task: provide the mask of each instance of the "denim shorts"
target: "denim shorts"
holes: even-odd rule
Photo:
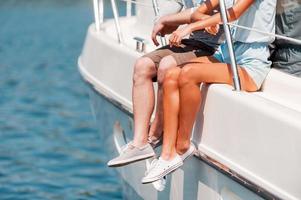
[[[248,74],[253,80],[256,84],[259,89],[270,70],[272,62],[268,60],[270,56],[270,52],[267,43],[252,43],[234,42],[233,46],[237,64],[246,70]],[[225,43],[221,44],[220,46],[213,56],[219,61],[223,63],[231,63],[227,44]]]

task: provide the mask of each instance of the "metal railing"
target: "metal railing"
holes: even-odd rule
[[[94,15],[95,21],[95,25],[96,31],[100,31],[101,25],[103,23],[104,19],[104,11],[103,0],[93,0]],[[152,6],[156,17],[160,17],[160,13],[158,4],[157,0],[152,0],[152,4],[141,3],[134,0],[120,0],[126,2],[126,16],[130,18],[132,11],[132,4],[137,4],[146,6],[150,7]],[[115,0],[111,0],[112,9],[114,18],[116,31],[119,44],[123,42],[123,37],[119,20],[119,15]],[[165,37],[160,37],[162,46],[167,44]]]
[[[115,24],[116,31],[117,33],[118,43],[122,43],[123,42],[123,38],[120,25],[119,18],[119,14],[117,9],[116,2],[115,0],[111,0],[111,2],[113,13]]]
[[[104,19],[104,11],[103,0],[93,0],[93,7],[94,11],[95,25],[96,31],[100,31],[101,24],[103,23]],[[123,38],[119,20],[119,15],[115,0],[111,0],[112,9],[114,18],[116,31],[117,35],[118,43],[122,43],[123,42]],[[131,15],[131,7],[127,7],[127,12],[129,12],[130,12],[129,14],[127,13],[127,15]],[[130,3],[131,2],[127,3],[130,4]]]
[[[153,7],[156,18],[160,17],[160,13],[159,6],[157,0],[152,0]],[[160,35],[160,39],[161,43],[163,46],[167,45],[167,42],[165,37],[161,37]]]
[[[103,5],[103,0],[93,0],[94,17],[95,23],[96,31],[99,31],[100,29],[101,24],[103,23],[104,17],[104,13],[103,15],[104,10]]]
[[[300,45],[301,41],[297,39],[292,38],[281,35],[278,35],[274,33],[270,33],[255,29],[231,23],[228,22],[227,11],[225,4],[225,0],[219,0],[220,7],[220,11],[221,15],[229,53],[231,63],[231,70],[233,75],[233,79],[234,87],[235,91],[241,91],[241,85],[235,55],[233,48],[233,43],[232,36],[230,31],[230,27],[233,26],[238,28],[256,32],[267,35],[272,36],[276,38],[283,39]],[[119,0],[126,2],[126,16],[130,18],[132,11],[132,5],[130,4],[135,4],[141,6],[146,6],[151,8],[152,7],[154,11],[155,16],[158,17],[160,16],[160,9],[157,0],[152,0],[152,3],[140,2],[136,0]],[[99,31],[104,20],[104,9],[103,0],[93,0],[94,13],[95,21],[95,25],[96,31]],[[114,18],[117,37],[119,43],[123,43],[123,38],[119,20],[119,16],[116,4],[116,0],[111,0],[112,7]],[[162,46],[167,44],[165,37],[160,37]],[[142,45],[140,49],[144,49],[144,45],[145,41],[143,43],[138,45]],[[184,6],[184,0],[177,0],[182,2]]]
[[[220,7],[220,11],[222,18],[224,30],[226,38],[227,46],[228,46],[229,54],[231,62],[231,68],[232,70],[234,87],[235,91],[240,91],[241,89],[240,78],[239,78],[237,65],[235,55],[233,48],[233,43],[232,36],[230,32],[230,25],[228,25],[227,9],[226,8],[224,0],[219,0]]]
[[[232,70],[234,87],[236,91],[240,91],[241,89],[240,81],[238,73],[238,70],[235,57],[234,50],[233,51],[232,37],[230,31],[230,26],[228,23],[227,13],[225,4],[224,0],[219,0],[220,6],[220,10],[223,22],[224,29],[228,46],[230,58],[231,60],[231,68]],[[104,12],[103,0],[93,0],[93,2],[95,22],[96,31],[99,31],[102,24],[104,20],[104,16],[103,12]],[[111,0],[111,2],[113,13],[115,24],[116,31],[117,35],[118,43],[122,43],[123,42],[123,38],[120,24],[119,20],[119,16],[115,0]],[[131,4],[135,2],[135,3],[139,3],[138,2],[131,0],[122,0],[127,2],[126,11],[126,15],[127,17],[131,16],[132,9]],[[154,11],[156,17],[159,17],[160,13],[158,4],[157,0],[152,0],[152,4]],[[160,37],[162,46],[167,44],[165,37]]]

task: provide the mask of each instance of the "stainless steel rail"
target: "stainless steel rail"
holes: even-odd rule
[[[157,18],[161,15],[160,14],[159,8],[157,0],[152,0],[153,7],[156,18]],[[162,44],[163,46],[167,45],[167,42],[165,37],[161,37],[160,35],[161,46]]]
[[[93,0],[93,5],[94,13],[95,23],[96,31],[99,31],[100,29],[100,27],[103,22],[103,0]]]
[[[99,31],[102,23],[103,23],[104,20],[104,16],[103,12],[104,12],[103,0],[93,0],[93,7],[94,11],[95,25],[96,31]],[[120,27],[119,16],[115,0],[111,0],[112,9],[115,23],[116,31],[117,35],[118,43],[122,43],[123,42],[123,38],[121,29]],[[130,10],[132,9],[127,9]]]
[[[236,60],[233,48],[232,37],[230,31],[230,26],[228,25],[228,21],[227,12],[224,0],[219,0],[220,7],[220,11],[222,18],[225,35],[230,57],[231,62],[231,66],[233,77],[234,88],[236,91],[240,91],[241,89],[240,79],[238,74],[238,70],[236,62]]]
[[[118,43],[122,43],[123,42],[123,38],[120,26],[119,18],[119,14],[117,8],[115,0],[111,0],[111,2],[113,13],[115,24],[116,31],[118,40]]]
[[[131,0],[126,0],[126,15],[127,17],[131,17],[132,13],[132,4]]]

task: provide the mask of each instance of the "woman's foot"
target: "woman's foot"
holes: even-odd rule
[[[190,146],[186,152],[181,155],[180,156],[183,162],[184,162],[184,160],[193,155],[194,155],[194,154],[196,150],[196,147],[195,146],[191,141]]]
[[[126,165],[131,163],[149,158],[155,156],[155,153],[153,149],[149,143],[141,147],[137,147],[132,144],[132,142],[130,142],[124,146],[121,151],[119,156],[109,161],[107,164],[110,167],[116,167]]]
[[[142,183],[144,184],[153,182],[158,180],[162,178],[170,173],[174,171],[178,168],[183,165],[183,162],[181,158],[177,153],[176,156],[171,160],[165,160],[160,157],[156,160],[152,162],[151,166],[145,177],[142,179]]]

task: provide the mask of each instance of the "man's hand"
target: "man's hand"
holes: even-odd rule
[[[159,20],[159,21],[156,22],[153,28],[152,35],[151,37],[154,44],[157,46],[159,45],[159,41],[158,43],[157,38],[158,35],[163,37],[164,36],[167,34],[169,34],[176,30],[179,27],[177,26],[173,26],[164,24],[163,22]]]
[[[216,35],[218,33],[219,29],[219,24],[214,25],[216,26],[206,27],[205,29],[209,34]]]
[[[169,39],[170,46],[178,46],[180,45],[182,40],[184,37],[190,35],[192,31],[189,25],[188,25],[183,28],[177,30],[172,33]]]

